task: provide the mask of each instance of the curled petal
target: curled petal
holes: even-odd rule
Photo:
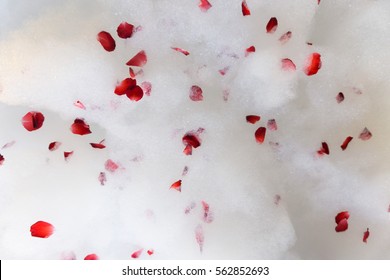
[[[136,81],[135,79],[127,78],[123,80],[115,87],[114,93],[118,95],[122,95],[126,94],[126,91],[135,87],[136,85]]]
[[[279,38],[279,41],[283,44],[287,43],[291,38],[292,36],[292,32],[290,31],[288,31]]]
[[[266,26],[266,31],[271,34],[275,32],[277,28],[278,24],[277,18],[275,17],[271,17]]]
[[[190,53],[187,51],[183,49],[176,47],[172,47],[170,48],[185,55],[186,56],[188,56]]]
[[[208,2],[210,1],[204,0],[200,0],[200,1],[199,5],[198,5],[202,12],[206,12],[213,6]]]
[[[58,149],[61,145],[61,142],[51,142],[48,147],[48,148],[50,151],[54,151]]]
[[[249,16],[251,14],[250,11],[250,10],[245,0],[243,0],[242,3],[242,10],[243,16]]]
[[[105,50],[109,52],[114,51],[116,46],[115,40],[113,38],[109,33],[105,31],[98,32],[97,39]]]
[[[71,132],[74,134],[80,135],[84,135],[92,133],[89,127],[89,126],[83,119],[77,118],[74,122],[71,127]]]
[[[372,133],[366,128],[364,128],[364,130],[360,133],[359,138],[364,141],[368,140],[372,137]]]
[[[255,52],[256,50],[254,46],[251,46],[247,48],[245,53],[245,57],[249,55],[251,53]]]
[[[131,66],[143,67],[147,62],[147,56],[144,50],[142,50],[139,52],[132,58],[126,63],[126,65]]]
[[[135,87],[126,91],[126,96],[131,100],[136,102],[142,99],[144,93],[141,87],[137,85]]]
[[[328,144],[326,142],[322,142],[322,146],[320,150],[319,150],[316,152],[320,155],[326,154],[329,155],[330,151],[329,150]]]
[[[305,74],[309,76],[316,74],[321,67],[322,66],[321,55],[318,53],[313,53],[308,57],[304,70]]]
[[[182,139],[183,144],[188,145],[189,145],[194,148],[196,148],[200,146],[201,144],[199,137],[193,133],[189,132],[184,135]]]
[[[50,237],[53,234],[54,230],[54,226],[51,224],[47,222],[43,221],[38,221],[31,226],[30,229],[31,236],[41,238],[46,238]]]
[[[101,143],[90,143],[91,146],[96,149],[103,149],[107,147],[103,144]]]
[[[131,254],[131,258],[139,258],[140,254],[141,255],[143,251],[143,249],[140,249],[136,251]]]
[[[22,124],[26,130],[31,131],[37,130],[37,129],[41,128],[44,122],[45,118],[43,114],[39,112],[31,111],[32,112],[28,112],[22,119]]]
[[[75,152],[71,151],[69,152],[64,152],[64,158],[67,162],[73,154]]]
[[[172,184],[170,188],[173,189],[177,190],[177,191],[181,192],[181,188],[182,180],[180,180],[176,181],[176,182]]]
[[[78,100],[72,104],[75,104],[73,105],[81,109],[86,110],[86,109],[85,105],[80,101]]]
[[[256,130],[255,134],[255,138],[257,143],[262,144],[264,141],[266,132],[266,128],[264,127],[260,127]]]
[[[345,219],[349,219],[350,215],[348,211],[345,211],[338,213],[335,218],[335,222],[338,224],[341,220]]]
[[[347,219],[342,219],[342,221],[341,219],[335,228],[335,231],[338,232],[342,232],[347,230],[348,228],[348,223]]]
[[[288,71],[294,71],[296,70],[296,66],[291,59],[285,58],[281,60],[282,64],[282,69]]]
[[[133,25],[126,22],[122,22],[117,28],[117,33],[119,37],[124,39],[129,38],[132,36],[134,27]]]
[[[4,156],[0,154],[0,166],[3,165],[3,164],[5,160]]]
[[[364,232],[363,237],[363,242],[366,243],[367,243],[367,240],[370,234],[369,229],[368,227],[367,230]]]
[[[352,136],[348,136],[344,141],[342,145],[340,146],[342,150],[345,150],[348,146],[348,144],[352,141],[353,137]]]

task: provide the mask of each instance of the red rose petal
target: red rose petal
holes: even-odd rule
[[[293,62],[293,61],[287,58],[285,58],[281,60],[282,64],[282,69],[285,70],[290,71],[294,71],[296,70],[296,66]]]
[[[360,133],[359,138],[364,141],[368,140],[372,137],[372,133],[366,128],[364,128],[364,130]]]
[[[269,120],[268,120],[267,124],[267,128],[272,131],[276,131],[277,129],[277,124],[275,119],[271,119]]]
[[[132,58],[126,63],[126,65],[131,66],[143,67],[147,62],[147,56],[145,52],[145,51],[142,50],[139,52]]]
[[[141,87],[137,85],[133,88],[126,91],[126,96],[131,100],[136,102],[142,99],[144,93]]]
[[[208,12],[206,11],[212,7],[212,5],[206,0],[200,0],[200,1],[199,5],[198,5],[202,12]]]
[[[279,41],[283,44],[287,43],[291,38],[292,36],[292,32],[290,31],[288,31],[279,38]]]
[[[198,243],[200,250],[201,253],[203,250],[204,240],[204,236],[203,227],[200,225],[198,225],[195,230],[195,234],[196,242]]]
[[[335,231],[338,232],[342,232],[347,230],[348,228],[348,223],[347,219],[342,219],[342,221],[341,219],[335,228]]]
[[[337,103],[341,103],[344,99],[344,94],[341,92],[340,91],[336,97]]]
[[[119,167],[119,165],[110,159],[108,159],[105,163],[105,169],[110,172],[112,173],[116,171]]]
[[[72,151],[70,152],[64,152],[64,158],[67,162],[73,154],[75,152]]]
[[[47,222],[42,221],[38,221],[30,227],[31,236],[41,238],[47,238],[51,236],[53,234],[54,230],[54,226],[51,224]]]
[[[245,0],[243,0],[242,3],[242,10],[243,16],[249,16],[251,14],[247,4]]]
[[[335,222],[338,224],[341,220],[346,219],[347,219],[351,216],[350,215],[348,211],[344,211],[339,213],[338,213],[335,218]]]
[[[48,148],[50,151],[54,151],[58,149],[62,143],[60,142],[51,142],[48,147]]]
[[[229,69],[229,67],[224,67],[224,68],[217,71],[223,76],[226,74]]]
[[[344,141],[342,145],[340,146],[342,150],[345,150],[346,149],[348,145],[351,141],[353,138],[352,136],[348,136]]]
[[[126,94],[126,91],[135,87],[136,85],[136,81],[135,79],[127,78],[123,80],[115,87],[114,93],[118,95],[122,95]]]
[[[201,201],[203,209],[203,216],[202,218],[205,223],[210,223],[214,220],[213,215],[210,211],[210,209],[209,204],[204,201]]]
[[[318,53],[312,53],[307,60],[306,63],[304,70],[305,74],[309,76],[312,75],[316,74],[321,67],[322,65],[321,59],[321,55]]]
[[[78,100],[72,104],[75,104],[73,105],[81,109],[86,110],[86,108],[82,102]]]
[[[322,142],[322,146],[320,150],[319,150],[316,152],[320,155],[326,154],[329,155],[330,151],[329,150],[328,144],[326,142]]]
[[[254,115],[247,115],[246,117],[246,121],[249,123],[254,124],[260,120],[261,118],[260,116]]]
[[[189,132],[185,134],[182,139],[183,144],[187,146],[188,145],[189,145],[194,148],[196,148],[200,146],[201,144],[200,138],[196,135],[193,133]]]
[[[255,52],[256,50],[254,46],[251,46],[247,48],[245,53],[245,57],[249,55],[251,53]]]
[[[122,22],[117,28],[117,33],[119,37],[124,39],[129,38],[132,36],[134,27],[133,25],[126,22]]]
[[[367,230],[364,232],[363,237],[363,242],[366,243],[367,243],[367,240],[370,234],[369,229],[368,227]]]
[[[100,172],[98,178],[99,181],[102,186],[104,186],[106,182],[107,181],[105,172]]]
[[[188,56],[190,53],[187,51],[183,49],[176,47],[172,47],[170,48],[185,55],[186,56]]]
[[[138,257],[142,254],[143,250],[144,249],[139,249],[141,250],[138,250],[134,252],[131,254],[131,258],[140,258]]]
[[[171,185],[170,189],[172,189],[172,188],[180,192],[181,192],[181,188],[182,180],[179,180],[177,181]]]
[[[148,256],[149,255],[153,255],[154,254],[154,250],[152,249],[148,250],[147,251]]]
[[[260,127],[256,130],[255,135],[256,142],[259,142],[257,143],[262,144],[264,141],[266,132],[266,128],[264,127]]]
[[[99,260],[99,257],[95,254],[91,254],[87,255],[84,259],[85,260]]]
[[[98,32],[97,39],[106,51],[110,52],[115,50],[116,45],[115,41],[112,36],[108,32],[104,31]]]
[[[44,122],[45,118],[43,114],[39,112],[31,111],[32,112],[28,112],[22,119],[22,124],[26,130],[31,131],[37,130],[37,129],[41,128]]]
[[[192,101],[202,101],[203,99],[203,94],[202,96],[203,91],[202,90],[199,86],[193,85],[190,89],[189,96]]]
[[[79,118],[76,118],[74,122],[71,127],[71,132],[74,134],[80,135],[84,135],[92,133],[90,129],[88,124],[86,124],[84,120]]]
[[[192,155],[192,146],[190,145],[186,145],[185,149],[183,151],[184,154],[187,155]]]
[[[277,18],[273,17],[271,18],[270,19],[268,23],[267,22],[266,29],[267,33],[270,33],[271,34],[275,32],[277,28],[278,24]]]
[[[0,166],[3,165],[3,164],[5,160],[4,156],[0,154]]]
[[[143,92],[146,96],[150,96],[152,88],[152,84],[149,82],[145,81],[141,83],[140,87],[142,88]]]
[[[90,143],[91,146],[96,149],[103,149],[107,147],[103,144],[101,143]]]

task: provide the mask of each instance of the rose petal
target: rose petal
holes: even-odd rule
[[[79,118],[76,118],[74,121],[74,122],[71,127],[71,132],[74,134],[80,135],[84,135],[92,133],[90,129],[88,124],[86,124],[84,120]]]
[[[143,249],[140,249],[136,251],[131,254],[131,258],[139,258],[140,254],[141,255],[143,251]]]
[[[275,119],[271,119],[269,120],[268,120],[267,124],[267,128],[272,131],[276,131],[277,129],[277,124]]]
[[[247,48],[245,53],[245,57],[246,57],[251,53],[255,52],[256,50],[254,46],[251,46]]]
[[[370,234],[369,229],[368,227],[367,230],[364,232],[363,237],[363,242],[366,243],[367,243],[367,240]]]
[[[344,141],[342,145],[340,146],[342,150],[345,150],[348,146],[348,144],[352,141],[353,137],[352,136],[348,136]]]
[[[91,146],[96,149],[103,149],[107,147],[103,144],[101,143],[90,143]]]
[[[256,130],[255,134],[255,138],[257,143],[262,144],[264,141],[266,132],[266,128],[264,127],[260,127]]]
[[[149,82],[145,81],[141,83],[140,87],[142,88],[143,92],[146,96],[150,96],[152,88],[152,84]]]
[[[266,31],[271,34],[275,32],[277,28],[278,24],[277,18],[273,17],[271,17],[266,26]]]
[[[114,51],[116,46],[115,40],[113,38],[109,33],[105,31],[98,32],[97,39],[105,50],[109,52]]]
[[[31,131],[37,130],[37,129],[41,128],[44,122],[45,118],[43,114],[39,112],[31,111],[24,115],[22,119],[22,124],[26,130]]]
[[[312,53],[308,58],[306,62],[306,64],[304,68],[304,73],[309,76],[312,75],[316,74],[321,67],[322,65],[321,59],[321,55],[318,53]]]
[[[48,148],[50,151],[54,151],[58,149],[61,145],[63,143],[59,142],[54,141],[56,142],[51,142],[48,147]]]
[[[347,230],[348,228],[348,223],[347,219],[342,219],[337,225],[335,228],[335,231],[338,232],[342,232]]]
[[[95,254],[91,254],[87,255],[84,259],[85,260],[99,260],[99,257]]]
[[[296,66],[291,59],[285,58],[281,60],[282,64],[282,69],[288,71],[294,71],[296,70]]]
[[[180,192],[181,192],[181,188],[182,180],[179,180],[177,181],[171,185],[170,189],[174,189]]]
[[[340,91],[336,97],[337,103],[341,103],[344,99],[344,94],[341,92]]]
[[[203,216],[202,218],[205,223],[211,223],[214,219],[212,212],[210,212],[210,209],[209,204],[204,201],[201,201],[203,210]]]
[[[246,117],[246,121],[249,123],[254,124],[260,120],[261,118],[260,116],[254,115],[247,115]]]
[[[153,255],[154,254],[154,250],[152,249],[148,250],[147,251],[148,256],[149,255]]]
[[[192,101],[202,101],[203,99],[203,94],[202,96],[203,91],[202,90],[199,86],[195,85],[193,85],[190,89],[189,96]]]
[[[250,10],[245,0],[243,0],[242,3],[242,10],[243,16],[249,16],[251,14],[250,11]]]
[[[147,56],[145,52],[145,51],[142,50],[139,52],[132,58],[126,63],[126,65],[131,66],[143,67],[147,62]]]
[[[320,155],[326,154],[329,155],[330,151],[329,150],[328,144],[326,142],[322,142],[322,146],[320,150],[319,150],[316,152]]]
[[[348,211],[344,211],[339,213],[338,213],[335,218],[335,222],[338,224],[341,220],[346,219],[347,219],[351,216],[350,215]]]
[[[172,47],[170,48],[185,55],[186,56],[188,56],[190,53],[187,51],[183,49],[176,47]]]
[[[195,234],[196,242],[198,243],[200,250],[201,253],[203,250],[204,240],[204,236],[203,227],[200,225],[198,225],[195,230]]]
[[[206,11],[212,7],[212,5],[206,0],[200,0],[200,1],[199,5],[198,5],[202,12],[208,12]]]
[[[115,87],[114,93],[118,95],[122,95],[126,94],[126,91],[132,89],[136,86],[136,81],[135,79],[127,78],[123,80]]]
[[[189,145],[194,148],[196,148],[200,146],[201,144],[200,138],[196,135],[193,133],[189,132],[185,134],[182,139],[183,144],[187,146],[188,145]]]
[[[72,151],[70,152],[64,152],[64,159],[67,161],[70,159],[74,152]]]
[[[39,221],[35,223],[30,227],[31,236],[41,238],[47,238],[49,237],[53,234],[54,230],[54,226],[51,224],[47,222],[43,221]]]
[[[364,141],[368,140],[372,137],[372,133],[366,128],[364,128],[364,130],[360,133],[359,138]]]
[[[122,22],[117,28],[117,33],[119,37],[124,39],[129,38],[132,36],[134,27],[133,25],[126,22]]]
[[[106,182],[107,181],[105,172],[100,172],[98,178],[99,181],[102,186],[104,186]]]
[[[279,38],[279,41],[283,44],[287,43],[291,38],[292,36],[292,32],[290,31],[288,31]]]
[[[4,145],[3,145],[1,149],[4,149],[12,147],[16,142],[14,139],[13,141],[9,142]]]
[[[5,160],[4,156],[0,154],[0,166],[3,165],[3,164]]]
[[[86,108],[82,102],[78,100],[72,104],[75,104],[73,105],[81,109],[86,110]]]

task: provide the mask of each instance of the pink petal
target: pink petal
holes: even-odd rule
[[[3,164],[5,160],[4,156],[0,154],[0,166],[3,165]]]
[[[140,87],[142,88],[143,92],[146,96],[150,96],[152,88],[152,84],[149,82],[145,81],[141,83]]]
[[[54,151],[58,149],[61,145],[63,143],[59,142],[51,142],[48,147],[48,148],[50,151]]]
[[[344,94],[341,92],[340,91],[336,97],[337,103],[341,103],[344,99]]]
[[[154,254],[154,250],[152,249],[148,250],[147,251],[148,256],[149,255],[153,255]]]
[[[186,145],[184,150],[183,151],[184,154],[187,155],[192,155],[192,146],[190,145]]]
[[[126,96],[131,100],[136,102],[142,99],[144,93],[141,87],[137,85],[135,87],[126,91]]]
[[[266,128],[264,127],[260,127],[256,130],[255,134],[255,138],[257,143],[262,144],[264,141],[266,132]]]
[[[360,133],[359,138],[364,141],[368,140],[372,137],[372,133],[366,128],[364,128],[364,130]]]
[[[41,128],[44,122],[45,118],[43,114],[39,112],[31,111],[32,112],[28,112],[22,119],[22,124],[26,130],[31,131],[37,130],[37,129]]]
[[[112,36],[108,32],[104,31],[98,32],[97,39],[106,51],[110,52],[115,50],[116,45],[115,41]]]
[[[287,43],[291,38],[292,36],[292,32],[290,31],[288,31],[279,38],[279,41],[283,44]]]
[[[110,172],[112,173],[116,171],[119,167],[119,165],[115,163],[115,162],[110,159],[108,159],[105,163],[105,169]]]
[[[190,53],[187,51],[183,49],[176,47],[172,47],[170,48],[185,55],[186,56],[188,56]]]
[[[348,146],[348,145],[351,141],[353,138],[352,136],[348,136],[344,141],[342,145],[340,146],[342,150],[345,150]]]
[[[193,85],[190,89],[189,96],[192,101],[202,101],[203,99],[203,94],[202,96],[203,91],[202,90],[199,86],[195,85]]]
[[[70,152],[64,152],[64,158],[67,162],[73,154],[75,152],[72,151]]]
[[[341,220],[345,219],[349,219],[350,215],[348,211],[345,211],[338,213],[335,218],[335,222],[338,224]]]
[[[212,5],[206,0],[200,0],[200,1],[199,5],[198,5],[202,12],[208,12],[206,11],[212,7]]]
[[[203,251],[204,239],[204,234],[203,229],[201,225],[198,225],[195,230],[195,234],[196,242],[198,243],[200,250],[201,253]]]
[[[260,116],[254,115],[247,115],[246,117],[246,121],[249,123],[254,124],[260,120],[261,118]]]
[[[147,62],[147,56],[145,52],[145,51],[142,50],[139,52],[132,58],[126,63],[126,65],[131,66],[143,67]]]
[[[363,242],[366,243],[367,243],[367,240],[370,234],[369,229],[368,227],[367,230],[364,232],[363,237]]]
[[[80,135],[84,135],[92,133],[90,129],[88,124],[86,124],[84,120],[79,118],[76,118],[74,122],[71,127],[71,132],[74,134]]]
[[[224,67],[224,68],[217,71],[223,76],[226,74],[229,69],[229,67]]]
[[[31,236],[41,238],[47,238],[51,236],[53,234],[54,230],[54,226],[51,224],[47,222],[42,221],[38,221],[30,227]]]
[[[177,181],[171,185],[170,189],[174,189],[180,192],[181,192],[181,188],[182,180],[179,180]]]
[[[209,204],[204,201],[200,202],[202,203],[203,211],[203,221],[206,223],[211,223],[214,219],[213,215],[210,211],[210,209]]]
[[[296,70],[296,66],[291,59],[285,58],[281,60],[282,64],[282,69],[288,71],[294,71]]]
[[[119,37],[124,39],[129,38],[132,36],[134,27],[133,25],[126,22],[122,22],[117,28],[117,33]]]
[[[251,46],[247,48],[245,53],[245,57],[246,57],[251,53],[255,52],[256,50],[254,46]]]
[[[86,110],[86,108],[82,102],[78,100],[72,104],[75,104],[73,105],[81,109]]]
[[[342,232],[347,230],[348,228],[348,223],[347,219],[342,219],[337,225],[335,228],[335,231],[338,232]]]
[[[102,186],[104,186],[106,182],[107,181],[105,172],[100,172],[98,178],[99,181]]]
[[[123,80],[115,87],[114,93],[118,95],[122,95],[126,94],[126,91],[135,87],[136,85],[136,81],[135,79],[127,78]]]
[[[99,257],[95,254],[91,254],[87,255],[84,259],[85,260],[99,260]]]
[[[3,145],[1,149],[4,149],[12,147],[16,142],[14,139],[13,141],[9,142],[4,145]]]
[[[141,255],[143,251],[143,249],[140,249],[136,251],[131,254],[131,258],[139,258],[140,254]]]
[[[273,17],[271,18],[270,19],[268,23],[267,22],[266,29],[267,33],[270,33],[271,34],[275,32],[277,28],[278,24],[277,18]]]
[[[249,16],[251,14],[249,9],[245,0],[243,0],[242,3],[242,10],[243,16]]]
[[[272,131],[276,131],[277,129],[277,124],[275,119],[271,119],[269,120],[268,120],[267,124],[267,128]]]
[[[318,53],[312,53],[308,58],[305,65],[304,70],[305,74],[309,76],[312,75],[316,74],[321,67],[322,65],[321,59],[321,55]]]

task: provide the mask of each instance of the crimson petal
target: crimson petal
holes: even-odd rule
[[[192,101],[202,101],[203,99],[203,93],[202,89],[198,86],[197,85],[193,85],[190,89],[190,91],[189,96]]]
[[[45,118],[43,114],[39,112],[31,111],[32,112],[28,112],[22,119],[22,124],[26,130],[31,131],[37,130],[37,129],[41,128],[44,122]]]
[[[105,50],[109,52],[114,51],[116,46],[115,40],[113,38],[110,33],[109,33],[105,31],[98,32],[97,39]]]
[[[261,118],[260,116],[254,115],[247,115],[246,117],[246,121],[249,123],[254,124],[260,120]]]
[[[51,236],[53,234],[54,230],[54,226],[51,224],[47,222],[42,221],[38,221],[30,227],[31,236],[41,238],[47,238]]]
[[[275,32],[277,28],[278,24],[277,18],[276,17],[272,17],[272,19],[271,17],[268,23],[267,22],[266,29],[267,33],[270,33],[271,34]]]
[[[145,51],[142,50],[139,52],[132,58],[126,63],[126,65],[131,66],[143,67],[147,62],[147,56],[145,52]]]
[[[348,144],[352,141],[353,137],[352,136],[348,136],[344,141],[342,145],[340,146],[342,150],[345,150],[348,146]]]
[[[309,76],[316,74],[321,67],[322,65],[321,59],[321,55],[318,53],[313,53],[308,57],[304,70],[305,74]]]
[[[251,14],[250,10],[245,0],[243,0],[242,3],[242,10],[243,16],[247,16]]]
[[[117,33],[119,37],[124,39],[129,38],[132,36],[134,27],[133,25],[126,22],[122,22],[117,28]]]
[[[266,128],[264,127],[260,127],[256,130],[255,134],[255,138],[258,143],[261,144],[264,142],[266,132]]]
[[[80,135],[84,135],[92,133],[90,129],[88,124],[86,124],[84,120],[79,118],[76,118],[74,122],[71,127],[71,132],[74,134]]]
[[[85,260],[99,260],[99,257],[95,254],[91,254],[87,255],[84,259]]]

